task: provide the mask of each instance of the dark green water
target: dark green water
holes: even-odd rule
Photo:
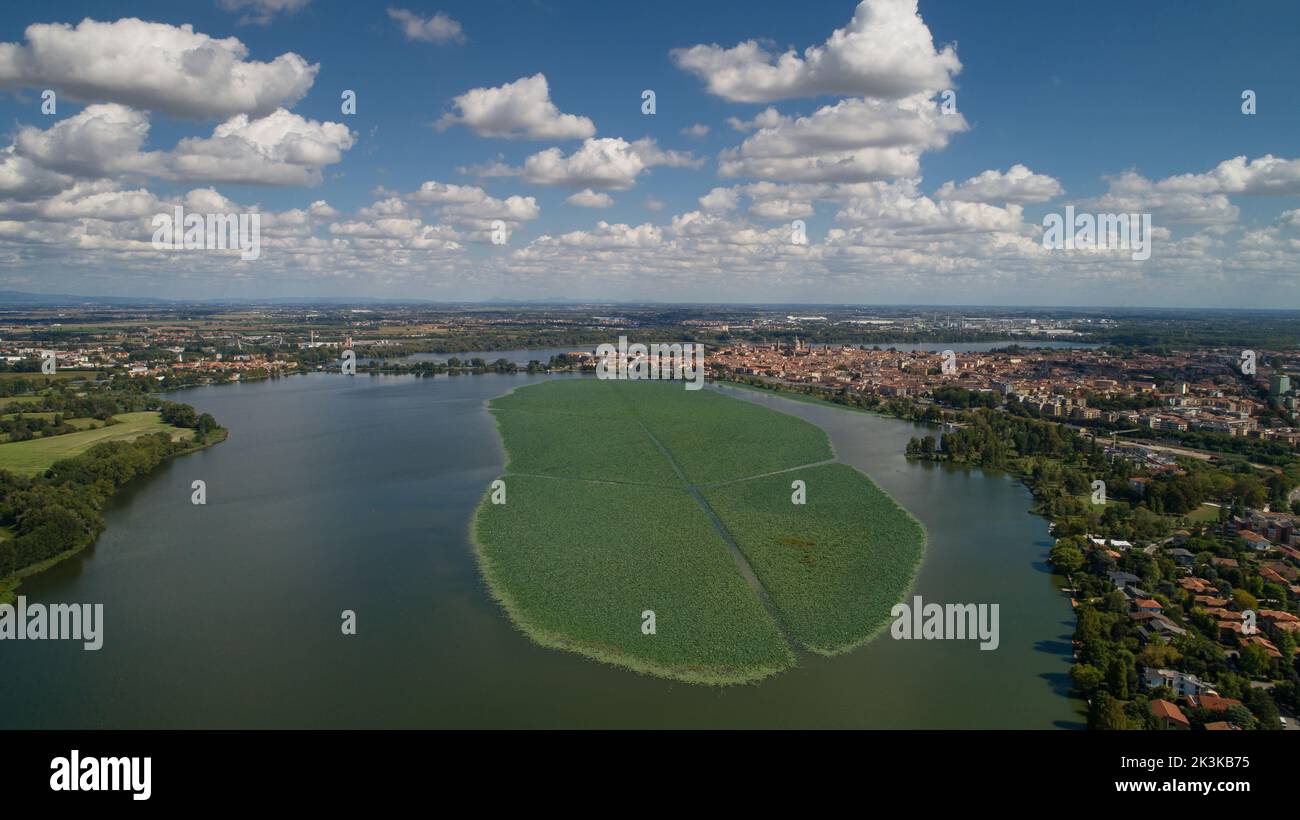
[[[28,601],[103,603],[105,648],[87,653],[75,642],[0,642],[0,727],[1054,727],[1078,725],[1074,704],[1064,696],[1073,620],[1068,603],[1052,586],[1044,561],[1050,542],[1044,521],[1028,514],[1029,493],[1009,477],[907,463],[901,455],[913,424],[738,391],[733,393],[809,419],[829,431],[841,459],[865,471],[924,523],[931,539],[916,589],[927,601],[1001,604],[1001,647],[981,653],[974,642],[878,640],[837,659],[804,657],[800,667],[756,686],[715,690],[643,677],[534,645],[515,631],[484,591],[467,538],[468,520],[484,489],[502,469],[502,452],[484,400],[541,377],[498,375],[430,379],[318,376],[191,390],[177,396],[216,417],[232,431],[228,442],[173,462],[123,492],[106,516],[109,527],[93,550],[23,584]],[[355,610],[359,635],[340,635],[340,611]],[[207,481],[208,505],[191,505],[191,481]]]

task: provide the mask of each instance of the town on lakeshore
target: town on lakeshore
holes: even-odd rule
[[[479,374],[638,374],[650,352],[695,350],[710,381],[919,422],[907,458],[1011,472],[1033,491],[1032,512],[1048,518],[1055,537],[1048,559],[1076,618],[1070,691],[1083,702],[1087,725],[1099,728],[1287,729],[1295,726],[1300,606],[1300,435],[1293,375],[1300,376],[1295,317],[1281,313],[880,308],[672,307],[649,305],[494,306],[361,303],[350,305],[194,305],[55,302],[0,309],[0,390],[4,397],[0,466],[10,500],[0,532],[0,571],[9,601],[23,579],[87,547],[103,524],[94,509],[78,513],[91,536],[62,542],[24,510],[81,475],[79,460],[144,460],[137,469],[222,441],[220,422],[181,403],[187,387],[280,379],[311,372],[341,378],[472,377]],[[736,678],[761,677],[786,664],[777,653]],[[1224,345],[1228,333],[1239,334],[1242,345]],[[1015,620],[1015,609],[1002,605],[1002,619]]]
[[[1300,442],[1300,430],[1287,424],[1298,408],[1289,373],[1300,373],[1300,354],[1282,351],[1251,351],[1263,361],[1252,380],[1240,379],[1241,351],[1209,348],[1195,351],[1118,353],[1092,348],[1041,349],[1010,344],[1010,349],[967,353],[894,349],[877,345],[868,350],[856,345],[808,345],[796,338],[788,344],[722,346],[712,352],[709,362],[714,371],[767,378],[792,385],[810,385],[871,395],[932,400],[937,390],[954,388],[1024,403],[1040,416],[1083,423],[1100,422],[1175,431],[1197,430],[1278,442],[1293,448]],[[1282,417],[1270,411],[1270,398],[1286,410]],[[955,362],[950,372],[944,369],[945,357]]]
[[[1213,813],[1244,792],[1294,805],[1286,737],[1300,727],[1300,1],[1214,0],[1081,4],[1002,0],[657,0],[653,3],[497,0],[9,0],[0,10],[0,368],[0,728],[6,804],[23,813],[28,786],[49,802],[330,803],[428,795],[430,748],[455,741],[450,778],[504,758],[508,791],[533,798],[570,783],[627,792],[630,771],[655,790],[688,774],[752,784],[757,733],[861,731],[854,755],[815,755],[821,782],[882,772],[896,795],[990,795],[1043,806],[1135,790],[1205,795]],[[595,756],[576,748],[590,730],[610,733]],[[1012,739],[1008,751],[989,754],[989,733]]]

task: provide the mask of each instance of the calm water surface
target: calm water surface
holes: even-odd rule
[[[214,416],[232,432],[227,443],[175,460],[124,491],[106,513],[107,529],[93,550],[23,584],[28,601],[103,603],[105,648],[87,653],[71,642],[0,642],[0,727],[1057,727],[1078,725],[1076,705],[1065,696],[1073,618],[1067,600],[1054,589],[1044,561],[1050,542],[1044,520],[1028,514],[1030,494],[1010,477],[905,462],[902,447],[919,429],[910,423],[796,402],[736,389],[721,389],[816,422],[829,432],[840,458],[869,474],[925,524],[931,540],[915,589],[929,601],[1001,604],[1001,648],[981,653],[974,642],[897,642],[886,637],[839,658],[802,657],[800,667],[758,685],[717,690],[651,679],[534,645],[514,630],[484,590],[468,540],[468,521],[485,487],[502,470],[503,456],[485,400],[546,376],[491,375],[419,379],[316,374],[265,382],[188,390],[175,396]],[[356,611],[359,635],[340,635],[340,612]],[[207,481],[208,505],[191,505],[191,481]]]

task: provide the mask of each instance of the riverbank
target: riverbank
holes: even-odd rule
[[[748,382],[725,380],[712,380],[718,383],[747,390],[760,394],[773,394],[791,400],[879,417],[896,419],[934,426],[939,423],[908,415],[884,412],[848,403],[838,402],[828,398],[823,398],[808,392],[793,390],[783,386],[761,387]],[[936,458],[918,458],[922,460],[978,469],[985,472],[1006,474],[1013,477],[1033,493],[1033,488],[1029,475],[1019,463],[1013,467],[989,467],[981,465]],[[1028,512],[1043,518],[1050,524],[1054,522],[1040,499],[1036,497]]]
[[[68,559],[80,554],[93,547],[102,531],[88,539],[87,543],[65,551],[18,570],[5,578],[0,578],[0,604],[11,603],[15,600],[18,589],[24,580],[46,571]],[[200,451],[225,441],[230,432],[222,426],[209,431],[200,443],[190,438],[188,445],[170,454],[154,468],[173,459]],[[118,494],[134,480],[150,473],[134,476],[130,481],[116,487],[110,499]]]
[[[740,388],[762,394],[775,394],[787,399],[819,405],[830,406],[880,417],[893,418],[901,418],[899,416],[851,404],[836,402],[828,398],[823,398],[808,392],[794,390],[781,385],[768,387],[755,384],[751,382],[725,379],[710,378],[710,382]]]

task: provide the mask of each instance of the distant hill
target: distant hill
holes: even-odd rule
[[[35,306],[46,307],[100,305],[126,306],[149,305],[233,305],[266,304],[297,306],[326,305],[344,306],[373,304],[392,305],[498,305],[512,306],[577,304],[577,300],[565,298],[535,299],[491,299],[484,301],[445,301],[433,299],[407,298],[313,296],[244,298],[178,299],[134,296],[91,296],[67,294],[44,294],[0,289],[0,308],[7,306]]]
[[[103,305],[175,304],[173,300],[154,298],[132,297],[88,296],[65,294],[41,294],[7,290],[2,290],[0,294],[0,307],[21,305],[36,306],[58,306],[94,304]]]

